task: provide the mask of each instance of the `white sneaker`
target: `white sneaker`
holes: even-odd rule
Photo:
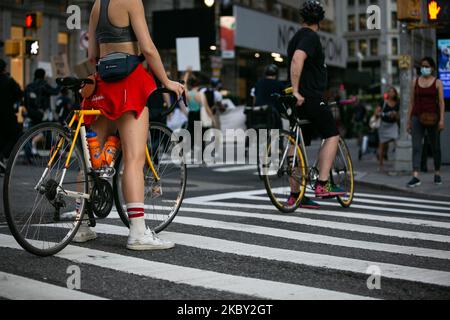
[[[141,239],[133,239],[130,235],[128,242],[127,249],[135,251],[163,250],[174,248],[175,244],[169,241],[162,240],[156,235],[154,231],[147,229],[144,235]]]
[[[82,224],[79,229],[73,240],[74,243],[84,243],[97,239],[97,235],[88,225],[84,224]]]

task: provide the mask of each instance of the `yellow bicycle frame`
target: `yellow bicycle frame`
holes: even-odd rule
[[[74,115],[69,123],[68,127],[71,128],[78,119],[77,127],[72,141],[72,142],[65,166],[66,170],[69,167],[74,148],[80,132],[82,126],[85,122],[85,116],[101,116],[103,112],[96,110],[79,110],[75,111]],[[160,181],[160,178],[154,166],[148,146],[146,146],[146,158],[149,166],[154,176],[156,181]],[[50,169],[56,157],[64,142],[64,138],[61,138],[56,149],[54,151],[52,155],[48,164],[48,168]]]

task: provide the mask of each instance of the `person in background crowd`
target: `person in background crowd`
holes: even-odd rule
[[[0,58],[0,95],[2,102],[0,105],[0,173],[3,173],[5,168],[5,158],[8,158],[19,136],[21,131],[17,120],[15,106],[23,97],[23,92],[17,82],[8,74],[6,69],[7,65],[5,61]]]
[[[64,87],[61,91],[61,95],[57,98],[56,103],[56,112],[58,120],[62,125],[64,125],[70,113],[73,109],[73,103],[69,96],[69,89]]]
[[[438,151],[439,136],[441,131],[445,129],[445,105],[443,89],[443,83],[438,79],[433,74],[436,69],[436,64],[433,58],[427,57],[421,60],[421,76],[414,80],[412,87],[411,101],[408,116],[408,131],[412,134],[413,146],[413,179],[408,183],[408,187],[413,188],[420,186],[419,172],[421,168],[422,155],[424,135],[427,133],[434,160],[435,172],[434,184],[439,185],[443,184],[440,172],[442,159]]]
[[[187,98],[189,107],[188,124],[188,130],[191,135],[191,143],[193,150],[197,149],[194,147],[201,147],[203,151],[204,145],[200,146],[195,146],[195,122],[201,122],[202,128],[204,132],[205,131],[212,127],[216,126],[214,115],[211,110],[207,101],[205,94],[200,91],[200,86],[201,84],[198,78],[192,74],[192,70],[187,70],[184,77],[184,80],[188,87]]]
[[[45,70],[41,69],[36,69],[34,76],[34,81],[26,87],[25,92],[25,107],[27,110],[27,117],[31,120],[30,127],[36,126],[41,123],[44,119],[45,114],[51,110],[50,97],[60,94],[60,88],[50,86],[46,79],[46,74]]]
[[[51,108],[50,97],[60,93],[60,87],[51,87],[46,79],[46,72],[42,69],[36,69],[34,76],[34,81],[26,87],[24,101],[25,107],[27,111],[26,116],[29,120],[28,125],[29,128],[36,126],[43,122],[45,120],[51,120],[44,117],[51,112]],[[37,155],[37,144],[44,139],[43,135],[37,135],[32,139],[31,154],[27,155],[30,160],[30,155]]]
[[[395,88],[391,87],[388,91],[386,98],[377,108],[375,115],[377,119],[381,119],[380,126],[378,130],[379,138],[379,171],[382,172],[384,171],[384,167],[385,153],[387,153],[389,149],[389,143],[398,141],[399,135],[399,127],[400,113],[399,115],[400,107],[400,100],[398,92]]]
[[[201,92],[205,94],[208,104],[210,108],[214,115],[216,126],[215,128],[220,130],[220,114],[225,111],[224,105],[222,104],[223,98],[222,94],[220,93],[219,88],[220,83],[218,79],[211,79],[209,87],[202,88]]]
[[[255,106],[263,106],[267,105],[271,108],[273,121],[269,129],[282,129],[282,120],[279,112],[277,108],[276,101],[271,95],[275,93],[282,94],[282,93],[286,86],[282,82],[278,80],[279,69],[276,65],[272,64],[265,67],[264,78],[258,81],[255,86]]]

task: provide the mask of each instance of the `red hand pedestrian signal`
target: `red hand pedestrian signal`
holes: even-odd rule
[[[25,27],[28,29],[37,29],[41,27],[42,25],[42,13],[40,12],[32,12],[34,13],[30,13],[26,14],[25,23]]]
[[[35,15],[31,14],[30,14],[26,16],[25,23],[26,28],[32,28],[34,26],[35,22]]]
[[[430,20],[438,20],[438,16],[441,10],[441,8],[436,1],[435,2],[434,0],[430,2],[428,6],[429,12],[429,16]]]

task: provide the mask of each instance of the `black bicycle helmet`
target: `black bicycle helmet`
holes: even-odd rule
[[[320,23],[325,17],[325,11],[322,5],[319,1],[313,0],[307,0],[303,5],[301,9],[300,10],[300,15],[304,23],[311,25]]]
[[[268,65],[265,69],[265,75],[268,76],[278,76],[279,70],[279,69],[276,65],[272,64],[270,65]]]

